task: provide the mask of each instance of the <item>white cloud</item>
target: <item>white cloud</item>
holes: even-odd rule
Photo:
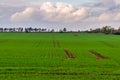
[[[116,4],[120,4],[120,0],[114,0]]]
[[[115,15],[108,13],[103,13],[98,17],[98,21],[109,21],[113,20],[113,16]]]
[[[102,13],[96,17],[92,17],[88,18],[87,22],[88,21],[99,22],[109,22],[120,21],[120,12],[112,13],[108,13],[104,12]]]
[[[87,7],[86,9],[85,5],[83,8],[83,6],[79,7],[77,5],[77,7],[71,4],[60,2],[53,3],[51,2],[46,2],[42,4],[38,7],[39,6],[35,7],[29,7],[24,10],[20,12],[15,12],[17,13],[12,14],[11,19],[12,21],[17,22],[21,22],[28,21],[26,22],[33,21],[31,22],[35,21],[39,21],[43,20],[41,21],[56,22],[61,23],[61,22],[65,23],[70,22],[87,22],[85,23],[90,22],[103,22],[120,21],[120,11],[118,9],[120,8],[115,7],[115,1],[113,0],[109,0],[103,1],[105,0],[100,0],[96,2],[98,3],[102,3],[100,4],[96,4],[95,2],[94,8],[92,7]],[[109,11],[112,10],[108,8],[110,8],[113,7],[114,10],[113,11]],[[110,6],[107,5],[109,2]],[[103,6],[103,7],[101,6],[102,4]],[[95,7],[96,6],[98,7]],[[104,7],[105,6],[107,7]]]
[[[35,11],[35,9],[30,7],[31,8],[26,8],[25,10],[21,12],[17,12],[12,15],[11,18],[12,21],[22,21],[33,20],[31,19],[33,14]]]
[[[89,16],[89,12],[90,10],[86,8],[79,8],[67,3],[60,2],[54,3],[48,2],[43,3],[40,7],[41,8],[36,7],[32,8],[27,8],[23,11],[21,12],[17,12],[11,16],[11,20],[14,21],[24,21],[31,20],[35,20],[36,17],[37,19],[38,21],[38,16],[40,20],[43,19],[41,20],[56,22],[71,22],[82,21],[88,17]]]
[[[120,19],[120,12],[116,14],[115,19],[115,20],[119,21]]]

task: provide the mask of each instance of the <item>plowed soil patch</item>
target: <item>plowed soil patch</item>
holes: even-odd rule
[[[65,49],[64,51],[66,54],[68,58],[75,58],[75,57],[70,51]]]
[[[106,57],[95,51],[91,50],[89,50],[90,53],[94,55],[96,55],[94,56],[98,59],[108,59],[108,57]]]

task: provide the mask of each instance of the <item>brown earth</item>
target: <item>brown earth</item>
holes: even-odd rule
[[[68,58],[75,58],[75,57],[70,51],[65,49],[64,51],[66,54]]]
[[[108,57],[106,57],[95,51],[91,50],[89,50],[90,53],[94,55],[96,55],[94,56],[98,59],[108,59]]]
[[[79,35],[77,34],[72,34],[76,37]]]

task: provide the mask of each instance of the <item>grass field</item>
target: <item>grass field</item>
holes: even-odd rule
[[[0,33],[0,80],[119,80],[120,78],[120,36],[116,35],[95,34],[79,33]]]

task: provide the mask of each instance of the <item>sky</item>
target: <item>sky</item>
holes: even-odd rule
[[[61,29],[65,27],[70,30],[88,30],[91,28],[97,28],[102,27],[107,25],[111,26],[115,28],[119,28],[120,26],[119,21],[120,23],[120,0],[0,0],[0,27],[38,27],[51,29],[53,28],[57,30]]]

